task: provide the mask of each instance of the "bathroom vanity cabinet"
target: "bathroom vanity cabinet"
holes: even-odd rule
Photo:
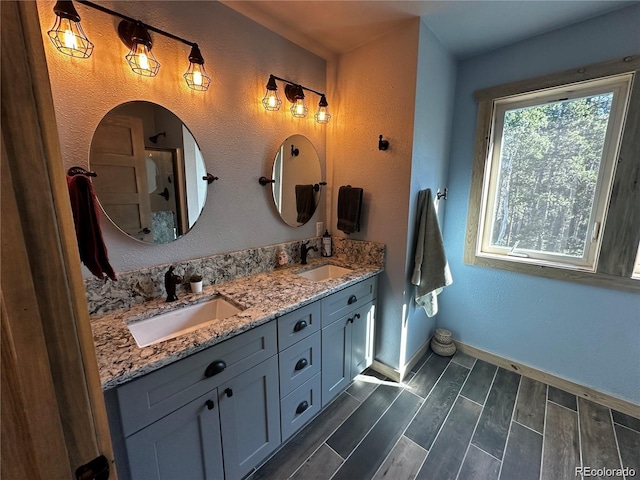
[[[126,384],[116,389],[117,404],[130,472],[132,479],[158,479],[171,478],[208,479],[241,478],[260,461],[280,445],[279,396],[276,325],[271,322],[237,336],[220,344],[181,360]]]
[[[124,479],[152,479],[175,478],[237,480],[244,477],[318,413],[359,373],[371,364],[373,357],[373,333],[377,277],[371,277],[244,333],[105,392],[119,476]]]
[[[355,376],[365,370],[373,362],[373,338],[375,318],[376,281],[377,277],[373,277],[327,297],[322,300],[322,403],[324,407],[353,380]]]

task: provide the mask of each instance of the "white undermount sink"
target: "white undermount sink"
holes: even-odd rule
[[[170,311],[151,318],[130,323],[128,327],[139,347],[144,347],[191,332],[209,323],[230,317],[240,312],[241,310],[221,297],[216,297],[211,300]]]
[[[348,273],[351,273],[353,270],[346,268],[341,267],[334,265],[324,265],[303,272],[297,273],[297,275],[313,281],[324,281],[333,279],[338,278]]]

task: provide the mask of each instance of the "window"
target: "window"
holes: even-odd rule
[[[499,99],[494,102],[493,129],[494,134],[486,176],[483,202],[484,210],[479,255],[507,256],[514,261],[526,261],[594,270],[596,253],[600,242],[600,231],[610,190],[631,75],[609,79]]]
[[[636,255],[640,233],[639,193],[634,185],[640,175],[640,121],[640,90],[633,82],[640,64],[638,57],[628,57],[625,61],[612,62],[523,82],[488,89],[475,93],[479,103],[476,147],[467,232],[466,263],[605,285],[614,285],[640,289]]]

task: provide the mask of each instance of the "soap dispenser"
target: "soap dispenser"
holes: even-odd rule
[[[332,256],[332,238],[327,229],[325,232],[322,238],[322,242],[321,255],[324,257],[328,257]]]

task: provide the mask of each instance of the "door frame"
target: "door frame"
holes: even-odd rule
[[[77,468],[103,454],[111,464],[112,478],[116,477],[106,411],[99,375],[65,174],[61,155],[54,107],[36,4],[32,1],[7,1],[2,4],[1,26],[2,58],[1,78],[2,182],[2,261],[0,266],[2,323],[2,473],[8,478],[73,478]]]

